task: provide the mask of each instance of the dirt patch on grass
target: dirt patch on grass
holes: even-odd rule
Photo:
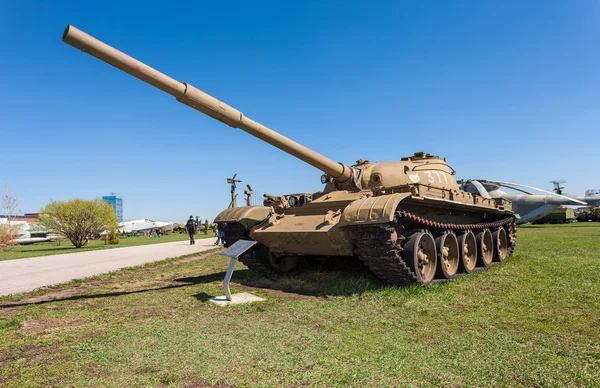
[[[64,328],[69,327],[82,326],[86,324],[85,319],[76,319],[68,320],[52,318],[48,318],[46,319],[32,320],[28,320],[23,323],[23,331],[26,333],[38,333],[46,331],[57,331]]]
[[[63,290],[51,292],[50,293],[39,296],[26,299],[19,302],[20,303],[35,304],[41,302],[64,299],[72,296],[77,293],[85,292],[97,288],[100,284],[100,282],[92,282],[84,285],[79,285],[75,287]]]
[[[236,386],[223,382],[219,382],[214,384],[205,379],[192,379],[194,380],[189,380],[181,382],[180,385],[181,387],[190,388],[233,388]]]
[[[5,347],[0,355],[0,369],[9,365],[18,365],[18,368],[26,368],[29,366],[36,366],[45,362],[44,358],[46,358],[50,355],[55,354],[60,352],[61,348],[58,344],[50,345],[44,345],[34,344],[26,345],[20,344],[18,345],[12,345]],[[14,382],[19,381],[21,374],[17,373],[11,373],[4,376],[0,376],[0,387],[6,386],[12,382],[12,386],[16,386]],[[61,386],[56,384],[56,379],[48,375],[45,386]]]
[[[181,264],[190,262],[209,257],[214,255],[223,250],[222,248],[214,248],[200,255],[194,256],[185,257],[181,259],[176,261],[176,264]]]
[[[281,290],[275,288],[277,287],[270,288],[266,285],[263,287],[252,286],[248,286],[244,284],[237,283],[233,283],[234,289],[244,292],[263,292],[267,294],[270,298],[279,299],[297,300],[308,299],[313,299],[316,297],[309,295],[305,295],[288,291]],[[270,285],[273,286],[273,284]]]
[[[52,291],[42,295],[28,298],[18,301],[12,302],[8,302],[0,304],[0,314],[6,314],[17,312],[22,307],[33,304],[39,304],[52,301],[67,299],[78,293],[92,290],[98,287],[102,283],[98,281],[94,281],[84,285],[80,284],[74,287],[62,290]]]
[[[20,345],[19,347],[13,346],[9,346],[4,354],[0,354],[0,366],[3,366],[11,362],[21,359],[25,359],[29,362],[35,360],[38,356],[42,356],[51,353],[51,347],[46,345]]]

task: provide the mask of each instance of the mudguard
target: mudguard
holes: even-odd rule
[[[243,206],[241,207],[229,208],[218,214],[214,221],[215,222],[237,222],[243,225],[248,229],[261,222],[268,217],[271,211],[271,207],[259,206]]]
[[[394,220],[394,214],[400,202],[411,195],[410,193],[396,193],[394,194],[363,198],[352,202],[343,210],[343,217],[338,226],[384,223]]]

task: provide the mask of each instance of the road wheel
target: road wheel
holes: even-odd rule
[[[494,231],[492,235],[494,244],[494,255],[493,260],[497,262],[504,262],[508,257],[508,241],[506,231],[503,226]]]
[[[403,258],[404,260],[417,276],[420,283],[427,285],[431,283],[435,276],[437,263],[437,255],[435,241],[432,235],[427,231],[419,231],[412,234],[404,246]]]
[[[458,240],[454,233],[450,231],[445,231],[437,236],[435,240],[438,258],[436,278],[451,279],[455,278],[459,267],[460,257]]]
[[[465,273],[471,273],[475,270],[477,262],[477,245],[476,238],[473,232],[469,230],[464,232],[458,236],[459,252],[460,256],[459,267],[459,271]]]
[[[268,262],[273,272],[280,274],[284,274],[292,272],[298,268],[299,260],[298,256],[283,255],[279,255],[273,254],[269,251],[267,256]]]
[[[492,262],[493,258],[493,247],[494,249],[493,239],[492,235],[489,229],[484,229],[478,233],[476,237],[477,242],[477,246],[478,266],[488,268]]]

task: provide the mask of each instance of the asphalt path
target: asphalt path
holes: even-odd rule
[[[196,244],[190,246],[189,241],[184,241],[119,248],[38,257],[4,261],[0,261],[0,296],[28,292],[40,288],[89,277],[125,268],[185,255],[201,252],[215,248],[215,238],[205,238],[196,240]]]

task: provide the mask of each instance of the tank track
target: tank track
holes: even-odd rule
[[[477,230],[488,228],[490,229],[504,226],[507,232],[507,236],[509,240],[508,255],[509,258],[512,254],[516,245],[517,231],[512,217],[508,217],[504,219],[492,222],[469,224],[441,223],[425,219],[407,211],[398,211],[395,215],[395,222],[406,219],[413,223],[429,228],[442,229],[450,229],[454,231]]]
[[[412,231],[420,229],[431,230],[429,229],[451,230],[455,232],[470,230],[474,231],[489,228],[506,227],[508,240],[508,257],[512,255],[516,241],[516,229],[512,217],[496,221],[471,224],[441,223],[423,218],[407,211],[398,211],[395,215],[395,220],[387,224],[364,225],[357,225],[352,227],[356,240],[356,252],[361,260],[378,278],[386,283],[403,286],[418,283],[418,277],[413,270],[402,258],[403,244],[408,235]],[[433,282],[442,282],[447,280],[436,280]]]
[[[362,225],[353,227],[356,238],[356,252],[361,260],[370,271],[374,273],[376,277],[386,283],[397,285],[409,285],[417,282],[417,276],[406,263],[402,260],[402,248],[399,242],[404,236],[398,236],[398,240],[395,241],[390,238],[396,231],[396,227],[388,224],[383,225],[377,224],[375,225]]]
[[[363,225],[350,226],[355,238],[356,244],[355,252],[364,265],[377,277],[385,283],[402,286],[418,283],[418,277],[413,270],[402,258],[403,244],[411,231],[444,229],[451,230],[455,232],[468,230],[475,231],[488,228],[506,227],[508,239],[508,258],[512,255],[516,242],[516,228],[512,216],[498,221],[470,224],[442,223],[423,218],[407,211],[398,211],[395,215],[395,220],[386,224]],[[251,270],[262,275],[269,275],[273,273],[261,250],[261,246],[257,245],[239,257],[239,260]],[[238,223],[232,222],[227,224],[225,231],[225,247],[228,247],[240,239],[251,240],[248,229]],[[447,280],[435,280],[434,283],[443,282]],[[398,238],[392,240],[394,235]]]
[[[272,272],[270,268],[264,260],[261,260],[260,246],[254,246],[238,258],[240,262],[247,266],[251,270],[259,274],[264,275],[271,274]],[[242,224],[235,222],[230,222],[225,229],[225,247],[227,248],[239,240],[250,240],[249,231]]]

